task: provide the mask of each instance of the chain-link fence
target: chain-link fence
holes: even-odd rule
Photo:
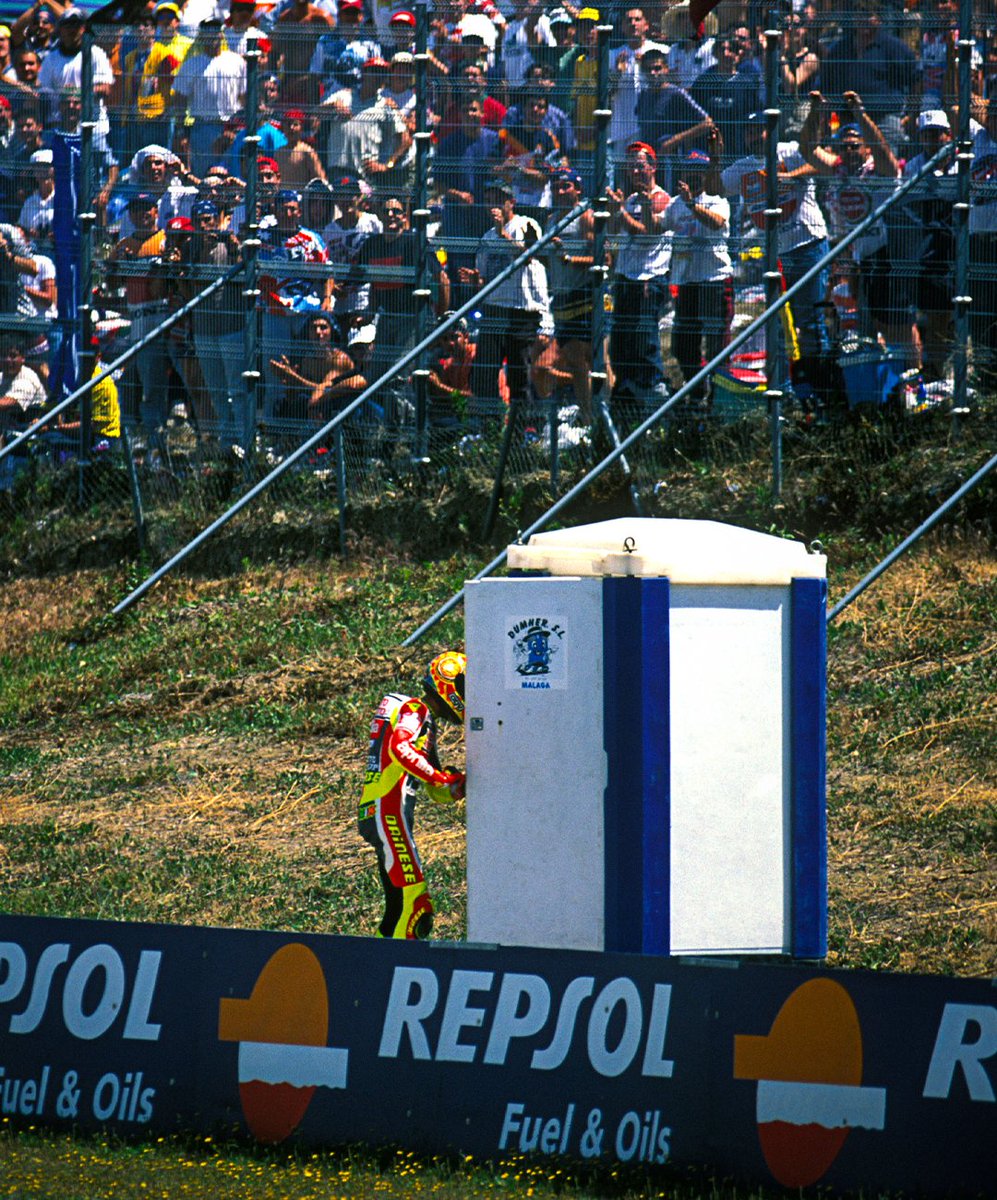
[[[55,528],[70,505],[138,529],[154,560],[167,558],[383,376],[366,401],[257,500],[275,512],[326,513],[344,529],[351,505],[381,505],[406,489],[430,498],[471,478],[494,501],[473,518],[487,527],[500,491],[539,480],[553,495],[591,467],[858,226],[862,235],[710,376],[689,391],[622,463],[634,506],[657,512],[677,461],[769,459],[771,489],[835,452],[837,432],[859,420],[913,426],[932,413],[956,422],[992,413],[997,337],[997,107],[989,104],[997,57],[997,9],[990,3],[933,6],[721,3],[704,15],[685,3],[575,8],[528,0],[474,6],[462,0],[404,10],[366,0],[265,4],[187,1],[86,14],[70,8],[53,24],[36,5],[14,22],[0,90],[0,434],[6,443],[44,421],[0,459],[0,490],[10,527]],[[579,214],[534,258],[476,305],[477,291],[575,209]],[[142,348],[77,403],[59,404],[134,345]],[[403,373],[392,368],[459,308],[467,308]],[[947,145],[935,168],[881,216],[878,208]],[[228,281],[191,306],[226,271]]]

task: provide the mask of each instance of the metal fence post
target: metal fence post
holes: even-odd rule
[[[594,213],[595,235],[593,254],[593,353],[592,396],[593,422],[598,414],[614,448],[620,446],[620,437],[611,412],[606,386],[607,380],[605,348],[605,304],[607,273],[605,266],[605,243],[609,216],[607,190],[609,180],[608,135],[612,112],[609,99],[609,64],[610,38],[613,33],[613,25],[599,25],[597,29],[597,106],[593,115],[596,124],[593,193],[598,199]],[[639,492],[633,480],[630,464],[626,456],[620,455],[620,468],[627,480],[634,511],[640,516],[644,515]]]
[[[246,303],[243,380],[245,387],[241,428],[244,478],[249,479],[255,450],[257,418],[261,374],[259,360],[259,309],[260,289],[258,283],[258,252],[260,247],[258,203],[259,97],[259,67],[261,55],[255,38],[246,43],[246,113],[247,129],[245,144],[251,148],[247,158],[245,201],[248,235],[243,241],[242,252],[245,271],[245,285],[242,293]]]
[[[778,183],[778,141],[781,112],[778,103],[778,78],[780,31],[777,11],[770,11],[769,26],[765,31],[766,143],[765,149],[766,193],[764,256],[764,274],[766,307],[771,308],[779,299],[782,289],[778,242],[779,220],[781,212]],[[787,369],[790,348],[781,332],[782,312],[775,312],[769,319],[765,332],[766,346],[765,368],[767,385],[766,396],[771,424],[772,490],[773,500],[779,500],[782,489],[782,380],[778,376]]]
[[[957,200],[953,212],[955,251],[953,307],[954,311],[952,436],[958,439],[961,419],[969,412],[967,396],[968,370],[968,348],[971,296],[969,292],[969,263],[970,241],[969,227],[971,170],[973,159],[973,143],[970,131],[970,116],[972,53],[975,44],[972,27],[972,0],[961,0],[959,12],[958,63],[958,96],[959,114],[957,140]]]
[[[79,298],[78,316],[80,331],[79,376],[77,383],[88,380],[93,373],[95,358],[93,347],[93,242],[97,217],[95,199],[97,189],[95,185],[93,144],[96,125],[95,110],[93,55],[94,36],[89,20],[84,26],[81,50],[81,125],[80,160],[81,176],[79,198],[80,253]],[[78,478],[78,501],[81,507],[87,503],[87,480],[92,448],[92,393],[88,390],[80,400],[80,416]]]
[[[432,297],[432,281],[427,270],[428,239],[427,230],[430,214],[428,206],[428,173],[431,133],[428,129],[427,80],[429,8],[425,0],[416,3],[415,104],[416,121],[415,144],[415,188],[412,214],[417,240],[417,262],[414,295],[416,302],[416,340],[421,343],[429,332]],[[411,453],[416,462],[428,462],[429,439],[428,368],[428,351],[423,351],[419,356],[413,376],[415,395],[415,439]]]

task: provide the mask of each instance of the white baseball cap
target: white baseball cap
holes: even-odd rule
[[[934,128],[949,130],[951,129],[949,119],[945,112],[939,109],[933,109],[922,112],[918,115],[917,126],[919,130]]]

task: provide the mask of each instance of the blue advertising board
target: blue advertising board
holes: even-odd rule
[[[989,981],[828,970],[730,960],[684,960],[621,954],[482,947],[205,928],[0,916],[0,1109],[8,1118],[38,1125],[109,1129],[128,1137],[154,1131],[241,1132],[264,1143],[399,1145],[419,1151],[640,1166],[697,1165],[746,1180],[789,1186],[909,1190],[918,1194],[992,1195],[997,1172],[997,992]]]

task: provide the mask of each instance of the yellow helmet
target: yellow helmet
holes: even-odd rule
[[[463,722],[465,710],[464,694],[467,659],[464,653],[453,651],[446,651],[436,656],[430,663],[424,681],[426,693],[437,697],[441,700],[447,714],[452,716],[459,723]]]

